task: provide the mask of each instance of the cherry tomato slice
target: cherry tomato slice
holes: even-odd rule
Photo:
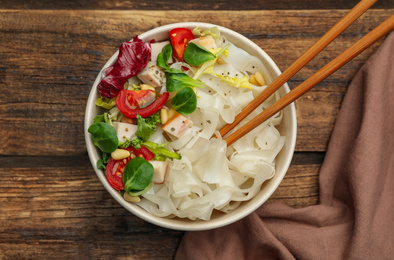
[[[131,156],[127,158],[120,160],[115,160],[111,157],[106,167],[106,175],[108,182],[114,189],[119,191],[124,189],[123,176],[123,171],[127,163],[131,160]]]
[[[174,50],[174,56],[178,61],[182,61],[183,59],[184,52],[189,41],[195,38],[191,30],[186,28],[176,28],[171,30],[170,31],[170,40]]]
[[[151,104],[155,100],[156,96],[156,92],[152,90],[131,90],[127,91],[127,96],[126,105],[132,109],[137,109],[145,107]]]
[[[165,92],[151,103],[151,104],[145,107],[141,108],[133,108],[130,104],[130,100],[133,98],[129,98],[130,94],[132,97],[133,93],[132,95],[133,90],[129,90],[123,89],[118,95],[116,99],[116,104],[122,114],[128,117],[132,118],[136,118],[137,114],[144,118],[149,116],[155,113],[160,109],[162,108],[162,107],[168,99],[169,97],[169,93]]]
[[[107,165],[105,170],[108,183],[116,190],[121,191],[119,190],[124,190],[123,176],[123,172],[126,165],[131,159],[137,156],[139,156],[143,158],[148,161],[154,158],[154,154],[146,148],[142,146],[138,150],[131,146],[126,149],[130,151],[131,155],[127,158],[120,160],[115,160],[111,157]]]
[[[143,156],[141,157],[148,161],[153,159],[154,158],[154,154],[148,149],[146,147],[142,146],[138,150],[131,146],[127,148],[128,150],[138,156]]]

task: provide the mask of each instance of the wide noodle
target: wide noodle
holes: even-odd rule
[[[196,111],[189,116],[194,125],[178,139],[166,140],[159,129],[149,140],[159,143],[171,142],[166,148],[176,151],[182,155],[182,159],[170,161],[165,182],[160,185],[154,185],[152,189],[143,195],[138,205],[155,216],[162,217],[178,217],[183,218],[209,220],[214,210],[221,211],[227,213],[238,207],[242,201],[250,200],[259,192],[263,183],[275,175],[275,158],[284,145],[285,139],[275,127],[281,123],[282,113],[280,112],[227,148],[225,142],[220,135],[218,130],[227,123],[231,123],[244,106],[266,87],[253,86],[252,89],[232,87],[223,82],[215,74],[241,78],[260,71],[268,83],[272,81],[260,60],[234,45],[222,36],[217,36],[216,41],[219,48],[229,43],[228,56],[223,58],[227,62],[223,65],[215,64],[212,74],[201,74],[198,79],[206,83],[205,88],[197,89],[198,102]],[[248,116],[238,127],[248,120],[256,115],[279,98],[278,94],[273,94],[267,101]],[[195,77],[199,70],[184,63],[174,63],[171,67],[181,69],[183,65],[189,68],[187,72],[190,77]]]

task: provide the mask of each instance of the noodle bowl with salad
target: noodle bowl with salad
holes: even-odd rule
[[[161,27],[136,37],[132,41],[123,43],[118,52],[106,64],[96,81],[89,97],[85,121],[86,139],[90,158],[101,181],[115,199],[134,214],[152,223],[173,229],[196,230],[212,228],[231,223],[245,216],[265,202],[279,184],[288,168],[294,150],[296,126],[294,105],[290,106],[277,114],[228,147],[218,132],[223,126],[232,122],[237,114],[272,81],[279,71],[267,55],[251,42],[239,34],[219,26],[201,23],[181,23]],[[280,98],[288,89],[286,84],[241,122],[234,131]]]

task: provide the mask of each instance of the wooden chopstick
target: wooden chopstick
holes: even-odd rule
[[[379,39],[394,29],[394,14],[346,50],[326,65],[314,74],[276,102],[261,113],[225,139],[228,146],[230,145],[243,136],[281,110],[294,101],[341,67],[366,49]]]
[[[221,136],[225,136],[230,131],[255,109],[261,104],[284,84],[321,51],[360,16],[374,4],[378,0],[362,0],[328,31],[313,45],[301,56],[287,69],[280,75],[263,91],[236,116],[233,123],[225,125],[220,131]]]

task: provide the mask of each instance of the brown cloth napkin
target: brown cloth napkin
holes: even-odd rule
[[[280,203],[266,203],[248,217],[228,226],[208,231],[186,232],[176,254],[176,259],[327,259],[394,259],[394,33],[391,33],[356,75],[349,87],[336,122],[329,144],[325,159],[320,171],[319,181],[320,191],[320,204],[299,209],[295,209]]]

